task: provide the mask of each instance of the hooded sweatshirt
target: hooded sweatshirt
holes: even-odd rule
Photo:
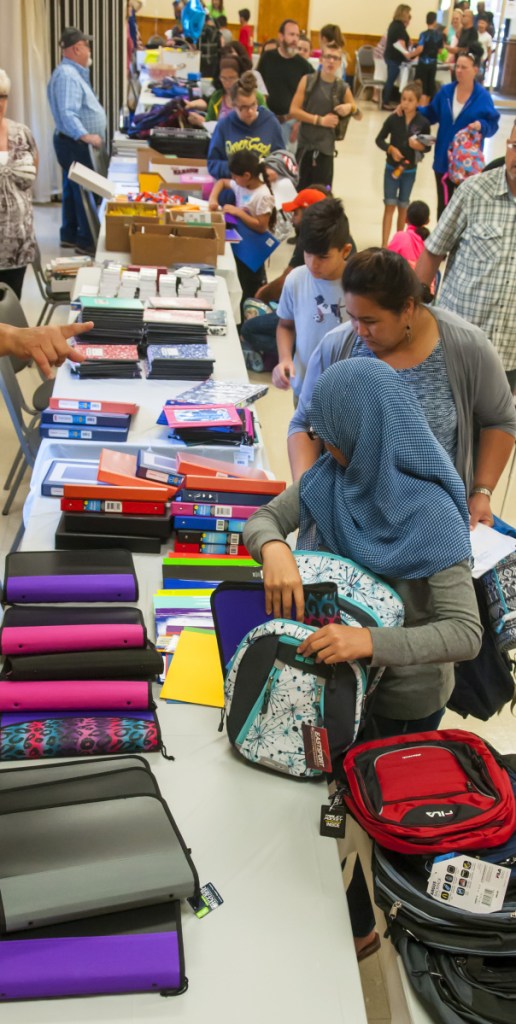
[[[214,179],[226,178],[230,176],[228,161],[232,154],[242,149],[253,150],[264,160],[268,157],[271,152],[284,148],[284,141],[278,120],[267,108],[259,106],[258,115],[252,125],[246,125],[240,118],[237,111],[233,110],[228,116],[218,123],[211,141],[208,156],[208,171]]]

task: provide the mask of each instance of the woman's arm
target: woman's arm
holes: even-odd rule
[[[472,489],[476,487],[483,487],[493,492],[514,449],[515,440],[513,435],[497,429],[485,429],[480,432],[477,451]],[[470,493],[468,504],[472,529],[480,522],[492,527],[493,519],[489,496],[481,493]]]
[[[263,576],[267,613],[279,617],[292,618],[294,608],[298,620],[302,622],[304,610],[304,596],[300,575],[294,558],[285,538],[299,526],[299,484],[294,484],[266,505],[261,507],[246,523],[243,534],[244,543],[254,559],[263,564]]]

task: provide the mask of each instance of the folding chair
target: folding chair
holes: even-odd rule
[[[70,305],[70,295],[68,291],[56,292],[52,291],[49,280],[43,269],[41,259],[41,254],[38,246],[36,246],[36,253],[32,265],[33,270],[40,293],[44,301],[44,305],[36,325],[47,325],[50,321],[56,308],[65,305]]]
[[[385,83],[386,79],[377,74],[374,52],[374,48],[369,45],[363,45],[357,49],[355,57],[354,94],[356,101],[364,89],[371,88],[382,88]]]
[[[40,442],[39,429],[39,412],[35,413],[27,424],[24,413],[26,407],[23,396],[9,356],[2,356],[0,360],[0,390],[2,394],[19,442],[20,449],[10,473],[4,489],[9,488],[9,495],[2,511],[2,515],[7,515],[28,467],[33,467]]]

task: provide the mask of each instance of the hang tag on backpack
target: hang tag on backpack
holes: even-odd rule
[[[198,918],[204,917],[216,909],[224,902],[219,892],[212,883],[207,883],[200,888],[198,899],[195,897],[189,897],[187,901]]]
[[[303,722],[302,725],[302,735],[305,753],[307,767],[313,769],[329,773],[332,771],[332,767],[328,735],[327,730],[323,727],[316,727]]]
[[[510,869],[465,855],[453,857],[440,857],[434,861],[426,890],[433,899],[472,913],[487,914],[502,910],[506,892],[511,874]]]
[[[346,831],[346,812],[345,807],[341,804],[325,804],[321,806],[320,829],[320,835],[333,838],[344,838]]]

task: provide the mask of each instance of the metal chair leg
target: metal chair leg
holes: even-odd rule
[[[24,460],[18,472],[15,480],[13,484],[6,502],[2,511],[2,515],[8,515],[15,497],[28,467],[28,463]]]
[[[37,322],[37,326],[41,326],[44,322],[44,318],[48,308],[49,304],[48,300],[46,300],[43,307],[39,318]]]
[[[10,549],[10,553],[16,552],[23,537],[25,530],[25,525],[22,517],[21,523],[19,528],[14,539]]]
[[[20,460],[23,456],[22,448],[19,448],[18,452],[13,462],[7,478],[4,485],[4,490],[9,490],[16,471],[19,465]]]

